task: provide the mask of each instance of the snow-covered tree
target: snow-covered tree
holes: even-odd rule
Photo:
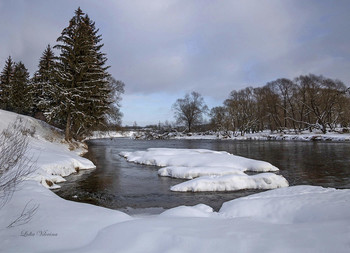
[[[41,112],[45,114],[50,114],[51,109],[54,105],[54,98],[57,94],[57,90],[55,80],[55,56],[49,44],[44,51],[40,59],[37,72],[36,71],[32,80],[33,84],[33,110],[34,114]]]
[[[101,40],[101,35],[97,35],[99,30],[95,28],[95,24],[79,7],[75,12],[75,16],[70,20],[69,25],[62,31],[61,35],[57,40],[58,44],[54,47],[61,51],[58,58],[57,67],[58,97],[60,104],[51,110],[52,118],[61,117],[65,119],[65,137],[68,142],[72,137],[77,138],[89,133],[92,128],[104,122],[106,112],[108,111],[110,102],[109,97],[110,91],[108,79],[109,75],[107,71],[108,66],[105,66],[107,58],[101,51],[103,44],[100,44]]]
[[[32,99],[30,82],[29,77],[29,73],[25,66],[22,62],[15,63],[10,56],[6,61],[4,69],[1,73],[0,80],[0,108],[5,110],[12,111],[22,114],[31,114],[32,110]]]
[[[31,114],[32,110],[32,106],[31,85],[29,79],[29,73],[25,66],[22,62],[15,63],[13,74],[13,79],[11,83],[10,102],[10,110],[22,114]]]
[[[10,108],[10,104],[11,86],[13,79],[13,75],[15,63],[12,59],[10,55],[6,61],[2,73],[1,71],[0,82],[0,108],[2,109],[9,110]]]

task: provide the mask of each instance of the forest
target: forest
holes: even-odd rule
[[[93,21],[79,7],[68,25],[57,39],[57,43],[52,49],[49,44],[41,56],[37,69],[32,78],[22,61],[14,62],[9,55],[0,76],[0,109],[6,110],[35,117],[46,121],[55,126],[65,130],[65,139],[69,142],[72,138],[81,139],[93,130],[121,123],[120,101],[121,95],[124,91],[124,83],[113,78],[108,72],[109,66],[106,66],[107,56],[100,51],[103,46],[101,36]],[[58,51],[59,55],[55,57],[54,50]]]

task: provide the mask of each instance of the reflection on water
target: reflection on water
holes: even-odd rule
[[[326,142],[299,142],[275,141],[189,140],[156,140],[148,141],[119,138],[115,139],[95,140],[90,142],[87,157],[95,163],[98,169],[90,171],[82,171],[78,174],[67,177],[67,182],[61,184],[61,189],[54,191],[60,196],[67,199],[95,204],[132,213],[142,213],[141,209],[148,213],[159,213],[165,209],[181,205],[194,205],[200,203],[204,203],[218,210],[225,201],[259,192],[261,190],[244,190],[235,192],[219,193],[185,193],[171,192],[168,188],[185,180],[157,176],[158,167],[129,163],[118,154],[122,151],[144,150],[151,147],[184,148],[201,148],[228,152],[233,154],[255,159],[267,161],[280,168],[280,173],[289,181],[290,185],[299,185],[304,184],[340,188],[350,188],[350,143]]]

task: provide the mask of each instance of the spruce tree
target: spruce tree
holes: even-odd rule
[[[0,82],[0,108],[6,110],[11,110],[10,106],[11,86],[13,79],[13,75],[15,63],[12,60],[11,56],[9,56],[6,61],[2,73],[1,71]]]
[[[13,79],[11,83],[10,102],[10,110],[22,114],[31,114],[32,110],[32,102],[31,89],[31,85],[29,81],[29,73],[25,66],[22,62],[15,63],[13,74]]]
[[[78,8],[75,12],[75,16],[69,21],[69,26],[62,31],[61,35],[56,41],[60,43],[54,47],[61,50],[57,65],[57,80],[58,84],[60,105],[53,109],[53,114],[65,118],[65,137],[68,142],[72,137],[77,138],[89,133],[95,127],[103,122],[105,113],[108,111],[110,102],[108,98],[110,91],[107,80],[109,76],[105,65],[107,58],[101,51],[103,44],[100,44],[101,39],[101,35],[99,35],[94,22]]]
[[[57,88],[55,85],[55,56],[49,44],[44,51],[40,59],[37,72],[36,71],[32,80],[33,84],[33,110],[34,114],[42,113],[46,116],[51,117],[51,109],[54,105],[55,97],[57,93]]]

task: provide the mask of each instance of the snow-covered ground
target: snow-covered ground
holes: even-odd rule
[[[136,132],[132,131],[94,131],[92,134],[92,136],[90,136],[86,139],[90,140],[95,139],[121,138],[131,138],[134,134]]]
[[[194,206],[181,206],[164,211],[161,215],[133,217],[118,211],[81,203],[63,200],[41,184],[42,180],[37,177],[41,175],[45,178],[53,176],[63,176],[73,171],[78,164],[82,169],[94,165],[70,151],[68,145],[60,142],[62,137],[58,132],[56,137],[52,137],[52,130],[48,126],[29,117],[25,117],[29,125],[35,126],[36,132],[30,139],[31,152],[37,156],[38,169],[32,178],[23,182],[6,205],[0,209],[0,252],[26,253],[55,252],[93,253],[132,252],[152,253],[177,252],[225,252],[279,252],[350,252],[350,189],[340,190],[311,186],[295,186],[276,189],[226,202],[217,213],[211,207],[201,204]],[[0,110],[0,130],[15,120],[16,115]],[[266,163],[257,161],[256,165],[259,171],[276,171],[275,167]],[[243,165],[249,167],[243,161],[240,166],[235,167],[237,174],[231,173],[222,176],[244,176]],[[189,171],[192,177],[202,173],[201,171]],[[229,156],[221,152],[213,152],[212,154]],[[174,170],[172,173],[186,175]]]
[[[271,131],[265,131],[257,133],[248,133],[242,136],[238,134],[231,133],[229,134],[218,133],[206,135],[200,134],[193,134],[189,136],[185,135],[175,137],[175,139],[221,139],[244,140],[282,140],[293,141],[291,140],[298,141],[350,141],[350,133],[345,133],[329,132],[325,134],[316,130],[312,132],[308,131],[303,131],[300,133],[294,133],[291,131],[288,133],[278,133],[280,132],[271,133]]]
[[[233,155],[223,151],[215,151],[203,149],[181,149],[159,148],[151,148],[145,151],[123,152],[120,155],[124,157],[130,162],[142,164],[159,166],[164,167],[158,170],[158,175],[186,179],[190,180],[171,187],[171,191],[178,191],[183,192],[190,191],[194,192],[203,191],[230,191],[246,189],[271,189],[283,187],[288,187],[288,182],[284,177],[271,173],[262,173],[255,175],[248,175],[243,172],[247,171],[260,172],[278,171],[278,168],[267,162],[255,160]]]
[[[304,252],[310,253],[328,252],[347,253],[350,249],[350,190],[338,190],[312,186],[296,186],[277,189],[226,202],[218,213],[208,206],[202,204],[194,206],[180,206],[166,211],[159,215],[144,217],[131,217],[121,212],[95,206],[63,200],[37,182],[27,181],[22,185],[21,190],[17,191],[9,204],[0,210],[0,252],[28,253],[53,252],[99,253],[110,252],[144,252],[148,253],[181,252],[221,252],[253,252]],[[10,228],[5,227],[19,216],[25,204],[31,200],[32,205],[39,205],[37,211],[28,223]]]
[[[69,144],[65,143],[63,133],[59,130],[43,122],[30,117],[19,115],[8,111],[0,110],[0,133],[19,118],[22,120],[21,125],[30,130],[32,134],[28,135],[28,151],[26,155],[35,162],[35,170],[30,176],[30,178],[42,183],[45,186],[49,188],[55,188],[60,187],[54,183],[57,183],[65,181],[64,177],[83,169],[92,169],[96,166],[90,161],[80,156],[85,150],[81,143]]]
[[[265,141],[265,140],[308,141],[350,141],[350,133],[341,133],[342,129],[337,129],[337,132],[329,132],[325,134],[318,130],[315,130],[311,132],[307,130],[296,133],[292,130],[281,132],[272,132],[268,130],[256,133],[247,133],[243,135],[231,131],[227,132],[215,132],[211,131],[202,133],[201,132],[187,133],[176,132],[156,133],[157,132],[138,130],[140,131],[97,131],[91,136],[86,139],[124,138],[143,139],[180,139],[197,140],[201,139],[206,140],[260,140]]]

